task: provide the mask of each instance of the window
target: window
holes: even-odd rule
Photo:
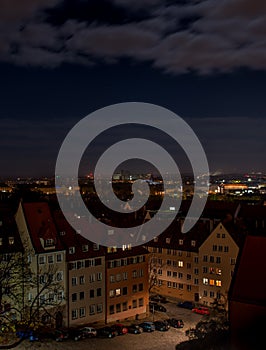
[[[123,272],[122,277],[123,275],[123,280],[127,280],[128,278],[128,273],[127,272]]]
[[[167,249],[167,254],[170,255],[171,255],[171,249]]]
[[[133,308],[137,308],[137,300],[133,300],[132,304]]]
[[[216,268],[216,273],[217,275],[221,275],[222,274],[222,270],[220,268]]]
[[[123,287],[122,289],[122,293],[123,295],[127,295],[127,287]]]
[[[222,284],[221,280],[216,280],[216,285],[217,287],[221,287],[222,285]]]
[[[191,246],[195,247],[196,245],[196,241],[195,240],[191,240]]]
[[[173,273],[173,277],[177,278],[177,272],[175,270]]]
[[[132,287],[132,292],[135,293],[137,292],[137,286],[135,283]]]
[[[95,292],[94,294],[94,289],[91,289],[89,294],[90,296],[90,298],[94,298]]]
[[[183,239],[179,239],[179,245],[183,245]]]
[[[73,311],[72,309],[72,320],[79,318],[78,317],[78,309],[74,309]]]
[[[210,285],[214,286],[215,282],[213,279],[210,279],[209,282]]]
[[[191,252],[187,251],[186,254],[187,257],[191,257]]]
[[[80,318],[85,317],[86,313],[85,311],[85,307],[81,307],[79,310],[79,316]]]
[[[73,293],[72,296],[72,302],[76,302],[77,300],[77,293]]]
[[[86,284],[85,283],[85,279],[84,275],[80,276],[79,279],[80,285]]]
[[[216,237],[217,235],[217,238],[220,238],[220,233],[217,233]]]
[[[168,259],[167,261],[167,265],[170,266],[172,265],[172,261]]]
[[[96,309],[95,304],[93,304],[89,306],[89,314],[91,315],[95,314]]]
[[[208,257],[209,256],[205,255],[203,257],[203,262],[208,262]]]
[[[178,273],[178,278],[181,279],[183,278],[183,273],[178,272],[180,273]]]
[[[199,284],[199,279],[195,278],[194,280],[194,284],[197,285]]]
[[[194,268],[194,274],[197,275],[199,274],[199,269],[198,268]]]
[[[236,259],[235,258],[231,258],[230,263],[231,265],[235,265],[236,263]]]
[[[121,304],[119,303],[120,304],[116,304],[116,313],[122,312],[121,311]]]
[[[58,271],[56,274],[56,280],[58,281],[62,281],[63,279],[63,271]]]
[[[178,261],[178,267],[183,267],[183,261]]]
[[[218,246],[218,251],[221,252],[223,251],[223,246],[221,245]]]
[[[87,252],[88,250],[88,245],[86,244],[87,245],[82,245],[82,250],[83,252]]]
[[[0,239],[0,246],[3,245],[3,240],[1,236]]]
[[[14,245],[14,237],[9,237],[9,245]]]
[[[169,244],[170,244],[171,240],[171,238],[167,237],[166,239],[166,243]],[[170,254],[171,254],[171,253],[170,252]]]
[[[204,285],[208,285],[208,278],[203,278],[203,283]]]
[[[89,274],[89,282],[91,283],[95,282],[95,274],[91,274],[90,276]]]
[[[57,254],[56,257],[56,261],[58,262],[62,262],[63,258],[62,260],[62,254],[60,253],[61,254]]]
[[[39,264],[45,264],[46,260],[45,258],[47,257],[44,256],[39,256]]]
[[[53,255],[49,255],[48,258],[48,263],[50,264],[54,263],[54,259]]]
[[[115,295],[115,290],[110,290],[109,293],[109,297],[114,297]]]
[[[143,269],[140,269],[139,272],[139,277],[143,277],[144,276],[144,272]]]
[[[120,260],[116,260],[115,262],[115,266],[118,267],[122,266],[121,265],[121,261]]]
[[[167,273],[167,277],[171,277],[172,272],[168,270]]]
[[[214,263],[214,256],[210,256],[210,262],[213,263]]]
[[[217,251],[217,245],[213,245],[213,249],[211,250],[216,251]]]
[[[41,284],[45,284],[46,280],[46,279],[45,275],[40,275],[39,278],[39,283]]]
[[[187,280],[191,280],[191,274],[187,274]]]
[[[95,261],[95,266],[98,266],[102,264],[102,259],[100,258],[96,258]]]
[[[54,246],[54,239],[46,239],[45,242],[45,246],[48,247]]]
[[[229,252],[229,246],[224,246],[224,252]]]
[[[208,296],[208,293],[205,289],[203,292],[203,296],[206,297]]]
[[[76,286],[77,284],[77,277],[72,277],[72,286]]]
[[[128,306],[127,302],[123,302],[122,306],[122,310],[125,311],[127,311],[128,307]]]
[[[139,286],[139,291],[143,291],[143,283],[140,283]]]
[[[221,257],[216,257],[216,263],[221,263]]]
[[[223,232],[222,237],[223,238],[227,237],[226,236]]]
[[[207,267],[203,267],[203,273],[208,273],[208,268]]]
[[[139,298],[139,307],[142,307],[144,304],[144,299],[143,298]]]
[[[126,266],[127,264],[127,259],[126,258],[121,260],[121,264],[122,266]]]
[[[116,297],[121,296],[121,288],[116,288],[115,291],[115,295],[118,296]]]
[[[209,268],[209,273],[212,274],[216,273],[215,272],[215,269],[212,267]]]
[[[172,284],[170,281],[167,281],[167,287],[170,288],[171,288]]]
[[[133,270],[132,275],[133,278],[137,278],[138,277],[137,272],[137,270]]]
[[[173,260],[172,263],[173,267],[177,267],[177,261]]]
[[[191,269],[191,263],[187,263],[187,269]]]
[[[109,312],[110,314],[114,314],[114,305],[110,305],[109,308]]]
[[[93,243],[93,250],[95,251],[99,250],[99,244],[95,243]]]
[[[75,252],[75,247],[69,247],[69,254],[74,254]]]
[[[210,297],[213,298],[214,298],[215,294],[213,291],[210,291]]]
[[[182,283],[179,283],[178,288],[182,290],[183,290],[184,287]]]
[[[199,261],[198,257],[194,257],[194,263],[196,263],[196,265]]]
[[[115,282],[115,275],[110,275],[110,282],[113,283]]]
[[[173,288],[177,288],[177,282],[173,282]]]
[[[98,303],[100,304],[97,304],[97,313],[102,313],[103,309],[103,307],[102,303]]]
[[[182,256],[182,251],[178,251],[178,256]]]
[[[187,285],[187,291],[190,292],[192,290],[191,285]]]
[[[102,281],[102,274],[103,273],[99,272],[97,274],[97,281]]]

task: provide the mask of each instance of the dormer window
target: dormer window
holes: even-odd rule
[[[154,237],[154,242],[158,242],[158,237]]]
[[[3,245],[3,238],[1,236],[0,241],[0,246]]]
[[[60,231],[60,236],[64,236],[65,235],[65,231]]]
[[[9,245],[13,245],[14,243],[14,237],[9,237]]]
[[[54,239],[46,239],[45,241],[45,245],[46,247],[50,247],[55,245],[55,243]]]
[[[95,243],[93,245],[93,250],[95,251],[99,250],[99,244]]]
[[[166,243],[169,244],[170,244],[171,238],[167,237],[166,239]]]
[[[183,245],[183,239],[179,239],[179,245]]]
[[[69,254],[74,254],[75,252],[75,247],[69,247]]]
[[[191,246],[195,247],[196,245],[196,241],[195,240],[191,240]]]
[[[86,244],[87,245],[82,245],[82,252],[87,252],[88,250],[88,245]]]

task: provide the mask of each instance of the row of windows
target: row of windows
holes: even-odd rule
[[[178,243],[181,247],[184,243],[184,240],[183,239],[180,239],[179,238]],[[165,240],[166,243],[169,244],[171,243],[171,238],[169,237],[168,236]],[[195,247],[196,246],[196,242],[195,240],[191,240],[191,242],[190,242],[192,247]],[[154,240],[154,242],[158,242],[158,237],[155,237]]]
[[[164,285],[165,281],[167,285],[167,287],[171,288],[176,288],[182,290],[184,289],[184,285],[183,283],[174,282],[170,281],[166,281],[159,279],[157,280],[156,280],[154,284],[160,286]],[[197,279],[194,279],[194,285],[199,285],[199,279],[195,278]],[[185,284],[185,285],[187,288],[187,290],[191,290],[191,285],[187,284]]]
[[[137,256],[133,257],[120,259],[114,260],[112,260],[108,261],[108,268],[112,268],[129,265],[131,264],[135,264],[145,262],[145,256],[141,255],[142,256]]]
[[[110,275],[110,282],[113,283],[118,282],[122,280],[127,280],[128,278],[128,272],[123,272],[122,274]],[[132,278],[143,277],[144,273],[143,269],[138,269],[140,270],[133,270],[132,273]]]
[[[90,258],[92,259],[81,260],[69,263],[69,268],[70,270],[84,268],[96,266],[102,265],[102,258]]]
[[[53,273],[49,274],[45,274],[39,275],[39,282],[40,284],[44,284],[48,282],[58,281],[57,282],[63,281],[64,276],[63,271],[59,271],[54,275]]]
[[[98,281],[102,281],[103,277],[103,276],[102,272],[97,272],[99,273],[94,273],[89,275],[88,278],[88,282],[91,283]],[[85,277],[83,274],[82,276],[76,277],[72,277],[72,286],[77,286],[79,282],[80,285],[84,285],[86,281],[85,282]]]
[[[96,288],[98,289],[91,289],[88,293],[89,298],[91,299],[95,297],[101,297],[102,295],[102,289],[100,288]],[[72,293],[72,302],[76,302],[78,299],[79,297],[79,300],[84,300],[85,298],[85,293],[86,292],[82,291],[78,293]]]
[[[128,293],[128,288],[126,285],[125,287],[113,289],[109,291],[109,297],[118,297],[122,295],[127,295]],[[139,283],[141,284],[134,284],[132,287],[132,293],[135,293],[143,291],[144,287],[143,283]]]
[[[40,301],[45,302],[43,301],[51,302],[58,301],[62,301],[64,298],[64,293],[63,291],[59,291],[55,294],[56,293],[51,293],[40,295]],[[31,302],[34,300],[34,296],[33,293],[28,293],[28,301]]]
[[[213,245],[212,249],[213,251],[224,252],[229,252],[229,246],[218,245],[217,247],[217,245]]]
[[[39,257],[39,264],[45,264],[47,260],[47,263],[52,264],[55,262],[59,263],[63,261],[63,254],[61,253],[56,253],[58,254],[41,255]],[[28,257],[29,262],[31,262],[31,256]]]
[[[78,309],[72,309],[71,313],[72,317],[72,320],[74,320],[78,318],[82,318],[86,316],[86,307],[82,307]],[[100,302],[100,304],[95,304],[89,305],[89,315],[95,315],[96,313],[98,314],[103,312],[103,306]]]
[[[221,294],[218,290],[218,292],[210,291],[209,293],[209,297],[212,298],[222,299],[221,298]],[[203,292],[203,296],[206,297],[208,297],[208,291],[204,290]]]
[[[8,237],[8,244],[10,245],[14,245],[15,242],[14,237]],[[4,238],[0,237],[0,246],[3,245],[3,239]]]
[[[221,287],[222,286],[222,282],[221,280],[217,280],[205,278],[203,278],[203,284],[206,285]]]
[[[126,311],[129,309],[131,309],[131,306],[128,306],[128,302],[124,302],[122,303],[123,304],[119,303],[115,305],[110,305],[109,308],[109,314],[119,313],[122,311]],[[139,298],[138,300],[136,299],[132,301],[132,307],[133,309],[139,307],[143,307],[144,305],[144,300],[143,298]]]

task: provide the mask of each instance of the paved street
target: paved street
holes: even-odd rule
[[[123,336],[118,336],[112,339],[101,339],[99,338],[83,340],[79,342],[69,341],[62,343],[57,343],[54,341],[50,341],[43,343],[30,343],[26,341],[17,348],[20,349],[39,349],[72,350],[77,348],[80,350],[108,350],[150,350],[148,349],[157,350],[174,350],[177,343],[184,341],[188,339],[185,334],[185,331],[191,327],[194,327],[197,322],[201,319],[201,316],[193,313],[189,310],[178,308],[175,303],[168,303],[163,305],[167,308],[167,313],[157,312],[149,317],[148,320],[155,320],[164,319],[170,317],[182,318],[184,322],[184,329],[178,329],[170,328],[170,330],[166,332],[157,331],[150,333],[143,333],[139,335],[127,334]],[[125,325],[132,323],[129,321],[125,321]]]

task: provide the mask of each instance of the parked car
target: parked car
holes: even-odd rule
[[[191,310],[196,307],[195,306],[194,302],[190,301],[182,301],[184,302],[180,302],[176,305],[179,307],[189,309]]]
[[[155,328],[156,330],[161,331],[168,331],[170,328],[170,326],[167,322],[158,320],[154,322]]]
[[[169,318],[167,321],[170,326],[174,328],[182,328],[184,327],[184,323],[182,319],[173,318]]]
[[[118,323],[111,326],[111,327],[116,333],[116,335],[124,335],[128,333],[128,328],[122,324]]]
[[[209,315],[210,313],[209,309],[207,307],[203,307],[199,306],[201,307],[196,307],[192,309],[192,312],[202,315]]]
[[[72,340],[78,341],[85,338],[85,337],[84,333],[79,329],[77,328],[73,328],[68,330],[69,339],[74,339]]]
[[[128,328],[128,333],[135,334],[139,334],[143,333],[143,328],[136,324],[132,324],[126,328]]]
[[[81,330],[80,331],[83,333],[84,337],[85,338],[89,338],[96,337],[97,335],[97,330],[93,327],[83,327],[79,329]]]
[[[17,331],[16,333],[17,337],[25,339],[27,339],[32,342],[40,340],[39,339],[39,335],[38,337],[37,333],[32,330],[26,330],[24,331]]]
[[[153,312],[153,310],[156,311],[165,312],[167,311],[165,307],[162,305],[155,302],[149,302],[150,313],[151,312]]]
[[[143,332],[151,332],[155,331],[155,327],[154,323],[149,321],[144,321],[146,322],[142,322],[142,323],[138,325],[143,329]]]
[[[109,326],[105,326],[103,327],[98,329],[97,332],[97,337],[99,337],[112,338],[116,336],[116,332],[110,327]]]
[[[69,333],[67,329],[56,329],[53,334],[54,338],[57,342],[65,341],[65,340],[69,339]]]
[[[152,296],[148,299],[151,301],[163,303],[166,303],[167,301],[166,297],[163,296],[159,294],[157,294]]]

